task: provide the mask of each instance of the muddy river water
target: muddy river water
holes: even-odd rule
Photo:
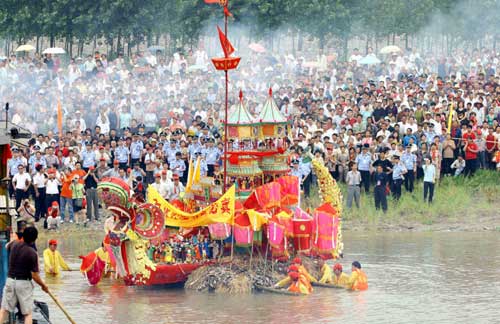
[[[305,297],[293,297],[264,293],[234,296],[200,293],[178,289],[159,289],[128,287],[113,282],[102,282],[96,287],[90,287],[79,272],[65,272],[61,278],[46,280],[51,288],[79,324],[240,323],[453,323],[500,323],[500,232],[478,233],[461,232],[407,233],[358,233],[346,232],[344,236],[346,250],[342,265],[350,271],[350,262],[359,259],[369,279],[369,290],[364,292],[351,292],[334,289],[316,288],[312,295]],[[78,256],[96,248],[95,243],[100,239],[97,235],[62,239],[59,249],[73,268],[79,268]],[[51,320],[54,324],[67,323],[63,313],[56,308],[55,304],[49,301]],[[48,297],[37,288],[36,295],[38,299],[48,301]]]

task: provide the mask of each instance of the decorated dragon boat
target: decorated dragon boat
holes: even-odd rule
[[[225,71],[226,89],[224,129],[223,135],[224,141],[223,172],[218,172],[212,177],[200,176],[201,156],[190,164],[185,193],[181,201],[166,201],[152,186],[148,186],[146,203],[135,199],[130,186],[120,179],[106,178],[101,180],[97,189],[100,200],[113,216],[106,221],[104,241],[101,248],[83,257],[81,269],[91,284],[98,284],[108,267],[112,267],[127,285],[151,285],[181,283],[186,281],[191,273],[198,268],[217,261],[204,256],[196,261],[181,258],[173,262],[170,257],[155,263],[148,254],[148,246],[176,239],[182,241],[198,232],[203,234],[205,242],[209,238],[229,244],[232,258],[235,247],[243,247],[252,254],[255,246],[264,248],[267,261],[267,251],[271,251],[269,258],[285,260],[296,254],[303,254],[324,259],[339,258],[343,249],[341,229],[342,197],[338,187],[325,166],[320,162],[309,156],[300,157],[303,163],[310,163],[317,178],[322,204],[311,211],[301,209],[301,179],[290,174],[289,167],[291,154],[288,145],[287,136],[290,131],[290,121],[281,114],[274,100],[271,90],[257,117],[252,116],[246,107],[243,94],[240,90],[239,101],[229,112],[228,97],[228,71],[237,68],[241,58],[232,56],[235,50],[227,38],[227,18],[230,14],[227,0],[205,0],[209,3],[219,3],[224,10],[225,25],[224,33],[218,30],[224,57],[212,59],[215,69]]]
[[[228,136],[231,146],[226,155],[228,165],[227,180],[230,187],[222,193],[222,188],[217,189],[217,177],[196,177],[197,171],[193,168],[189,172],[185,195],[181,201],[167,202],[152,186],[148,186],[146,203],[136,200],[130,187],[125,181],[115,178],[105,178],[100,181],[97,189],[100,200],[113,215],[105,223],[105,234],[103,245],[117,274],[128,285],[156,285],[182,283],[187,280],[191,272],[214,260],[206,260],[202,262],[156,263],[147,255],[147,246],[164,242],[198,232],[205,232],[213,240],[225,241],[232,247],[262,247],[271,251],[269,258],[286,259],[295,254],[304,254],[325,259],[337,258],[342,253],[341,214],[342,198],[338,186],[324,165],[312,158],[312,168],[318,179],[318,185],[322,204],[310,212],[300,208],[300,179],[289,174],[289,151],[285,140],[288,122],[279,111],[269,91],[269,96],[258,118],[254,118],[246,108],[241,93],[238,104],[232,108],[234,119],[230,120]],[[95,251],[83,258],[81,269],[91,284],[98,284],[105,272],[105,263]]]

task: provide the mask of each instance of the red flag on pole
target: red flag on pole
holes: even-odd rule
[[[229,57],[235,51],[234,48],[226,36],[219,27],[218,25],[217,27],[221,44],[223,51],[224,51],[225,57]]]
[[[227,6],[224,6],[224,12],[225,16],[231,17],[233,16],[231,12],[229,10]]]

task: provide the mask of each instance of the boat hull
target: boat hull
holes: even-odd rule
[[[145,280],[126,280],[126,284],[129,285],[146,286],[163,285],[180,284],[186,282],[188,278],[191,273],[203,264],[190,264],[184,263],[182,264],[156,264],[156,270],[151,272],[150,277]]]

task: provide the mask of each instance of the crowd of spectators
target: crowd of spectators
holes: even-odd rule
[[[301,177],[306,198],[310,193],[310,184],[314,179],[307,157],[311,154],[324,161],[334,178],[348,185],[347,203],[350,208],[353,200],[359,206],[359,194],[373,192],[377,208],[387,209],[387,195],[390,191],[396,201],[405,192],[412,192],[418,179],[424,180],[425,199],[431,203],[435,183],[445,176],[472,175],[479,169],[500,170],[500,75],[497,71],[500,53],[482,47],[469,52],[455,52],[446,57],[409,49],[380,57],[381,64],[361,65],[364,58],[377,56],[371,49],[362,55],[356,48],[346,61],[339,60],[336,55],[297,56],[262,53],[244,56],[240,67],[230,73],[230,106],[237,102],[239,89],[243,90],[245,102],[251,114],[257,116],[264,103],[270,87],[281,112],[290,122],[286,140],[289,152],[297,154],[291,166],[291,172]],[[116,176],[131,182],[137,192],[144,193],[148,185],[156,185],[166,199],[176,199],[183,190],[190,161],[200,155],[206,163],[205,174],[212,175],[220,168],[223,151],[224,76],[212,67],[205,51],[201,48],[184,54],[176,53],[170,57],[161,52],[140,52],[129,58],[120,55],[112,60],[98,52],[83,58],[72,58],[66,66],[58,56],[11,56],[0,62],[0,97],[4,104],[10,102],[10,120],[34,133],[27,149],[15,148],[8,165],[18,210],[31,192],[36,199],[35,219],[45,216],[47,207],[59,200],[63,222],[67,205],[72,222],[76,202],[85,197],[87,202],[87,220],[99,219],[96,186],[102,176]],[[63,133],[58,135],[57,118],[58,104],[63,110]],[[83,190],[73,184],[83,184]]]

